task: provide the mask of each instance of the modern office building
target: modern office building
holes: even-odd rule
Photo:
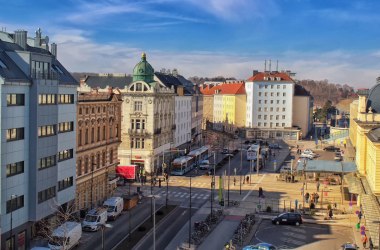
[[[75,182],[76,170],[75,166],[76,150],[76,105],[77,97],[76,92],[78,84],[65,68],[57,59],[57,45],[53,43],[49,52],[48,36],[43,37],[39,28],[33,38],[27,37],[27,31],[19,30],[14,33],[0,32],[0,77],[1,99],[1,187],[1,204],[0,208],[1,224],[1,249],[27,249],[31,238],[40,232],[40,220],[48,221],[60,207],[64,208],[70,206],[75,198]]]
[[[302,100],[299,98],[295,98],[295,82],[291,77],[289,72],[283,72],[271,71],[259,72],[255,70],[252,77],[247,80],[245,86],[247,97],[246,119],[247,135],[248,138],[299,139],[301,135],[301,128],[295,126],[293,119],[295,113],[299,113],[295,109],[300,108],[304,108],[305,119],[310,119],[310,100]],[[294,107],[295,102],[300,103],[308,103],[305,107]],[[306,136],[307,132],[307,128],[302,134]],[[297,123],[302,124],[297,118]]]
[[[121,111],[122,101],[119,95],[113,93],[112,89],[107,92],[101,92],[94,90],[78,92],[77,113],[77,131],[76,164],[77,168],[76,181],[76,210],[82,210],[91,208],[96,206],[102,204],[105,199],[111,196],[116,187],[117,177],[115,171],[116,167],[119,163],[118,154],[118,148],[121,142]]]

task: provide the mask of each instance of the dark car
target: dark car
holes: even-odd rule
[[[342,248],[342,250],[356,250],[360,248],[356,246],[358,245],[351,243],[346,243],[341,246]]]
[[[338,150],[340,149],[334,146],[328,146],[324,148],[323,149],[323,150],[327,151],[336,152],[334,151]]]
[[[280,224],[286,224],[290,225],[290,224],[299,226],[298,225],[302,224],[302,218],[301,214],[292,212],[286,212],[288,213],[283,213],[277,216],[272,219],[272,223],[275,224],[279,225]]]
[[[274,144],[269,144],[269,148],[274,149],[282,149],[282,145],[281,147],[278,143],[272,143]]]

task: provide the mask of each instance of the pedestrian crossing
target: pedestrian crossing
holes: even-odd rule
[[[168,181],[171,186],[176,186],[189,187],[190,184],[189,180],[177,179],[175,180]],[[193,188],[197,188],[208,189],[211,187],[211,181],[210,183],[204,182],[196,182],[192,181],[191,185]]]
[[[173,198],[177,200],[188,199],[190,198],[190,194],[187,190],[187,192],[181,191],[168,191],[168,195],[169,199],[173,199]],[[199,200],[206,200],[209,198],[210,194],[206,193],[202,193],[192,192],[191,197],[192,199]],[[163,190],[157,193],[157,194],[162,197],[166,197],[166,192],[167,191]]]

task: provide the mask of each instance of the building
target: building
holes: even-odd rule
[[[122,101],[119,95],[115,94],[111,90],[108,92],[100,92],[96,91],[84,92],[78,92],[77,113],[77,133],[76,184],[76,210],[81,210],[90,208],[102,204],[104,200],[112,195],[113,191],[116,187],[117,178],[115,172],[115,167],[119,164],[118,153],[118,148],[121,142],[121,111]]]
[[[86,87],[94,88],[99,89],[106,89],[107,93],[108,92],[108,88],[111,87],[115,89],[118,88],[124,88],[124,87],[132,82],[132,76],[131,76],[127,74],[117,73],[112,74],[110,73],[99,73],[101,74],[97,74],[87,75],[80,79],[80,84],[81,88]]]
[[[60,207],[64,208],[70,206],[75,199],[76,117],[76,91],[78,84],[57,58],[57,45],[53,43],[49,52],[48,37],[42,37],[42,33],[39,28],[33,38],[27,37],[27,31],[19,30],[13,34],[0,31],[0,71],[1,105],[1,188],[1,249],[24,249],[29,248],[29,242],[39,231],[39,221],[47,220],[55,214]]]
[[[263,72],[258,72],[256,69],[251,77],[246,81],[245,88],[247,95],[246,123],[247,131],[247,137],[250,138],[296,139],[300,138],[301,133],[301,129],[293,125],[293,115],[295,111],[294,103],[295,89],[295,83],[288,72],[267,71]],[[310,119],[310,108],[308,104],[305,108],[306,119]],[[296,102],[303,102],[300,97]],[[306,103],[309,101],[305,100],[303,101]],[[299,122],[299,118],[295,121]],[[306,130],[304,134],[306,137]]]
[[[313,98],[307,90],[299,84],[295,84],[294,86],[293,109],[292,126],[301,129],[299,136],[301,138],[305,138],[311,130],[313,125],[313,102],[314,102]]]
[[[184,86],[180,80],[178,79],[178,75],[168,74],[165,70],[165,73],[161,72],[155,72],[155,80],[159,82],[169,88],[173,87],[176,94],[174,98],[174,110],[175,114],[174,123],[175,128],[173,140],[171,147],[179,148],[181,149],[188,148],[192,139],[191,135],[192,125],[192,99],[193,89],[192,87]]]
[[[208,130],[206,129],[212,128],[213,117],[214,97],[213,86],[211,85],[202,85],[200,89],[201,92],[203,96],[203,109],[202,128],[204,130]]]
[[[245,123],[246,97],[244,82],[235,82],[231,83],[227,83],[218,85],[211,87],[207,86],[204,88],[202,87],[200,91],[204,94],[204,105],[211,105],[204,108],[204,119],[208,120],[212,117],[212,123],[213,129],[226,132],[232,134],[234,134],[237,129],[244,127]],[[211,117],[211,113],[210,106],[212,107],[212,115]]]
[[[380,208],[379,204],[380,200],[380,82],[368,92],[364,90],[358,91],[359,99],[352,102],[350,106],[350,118],[349,139],[347,147],[347,152],[353,151],[354,156],[354,160],[356,164],[358,173],[356,178],[351,178],[348,182],[350,192],[359,195],[359,201],[362,205],[367,228],[375,246],[379,246],[379,226],[378,222],[380,215]]]
[[[177,127],[174,124],[175,91],[174,87],[169,88],[162,84],[154,80],[154,69],[146,59],[146,54],[143,53],[141,60],[134,68],[133,73],[133,82],[118,91],[121,95],[123,100],[122,111],[122,142],[119,148],[120,165],[123,166],[133,164],[138,166],[138,173],[143,174],[156,174],[163,170],[162,157],[163,153],[170,148],[173,141],[173,133]]]

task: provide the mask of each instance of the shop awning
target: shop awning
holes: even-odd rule
[[[334,161],[322,160],[309,160],[305,162],[305,166],[304,167],[304,162],[298,162],[297,166],[297,170],[300,171],[305,170],[305,172],[317,172],[338,173],[347,173],[356,172],[357,170],[356,164],[353,162]]]

